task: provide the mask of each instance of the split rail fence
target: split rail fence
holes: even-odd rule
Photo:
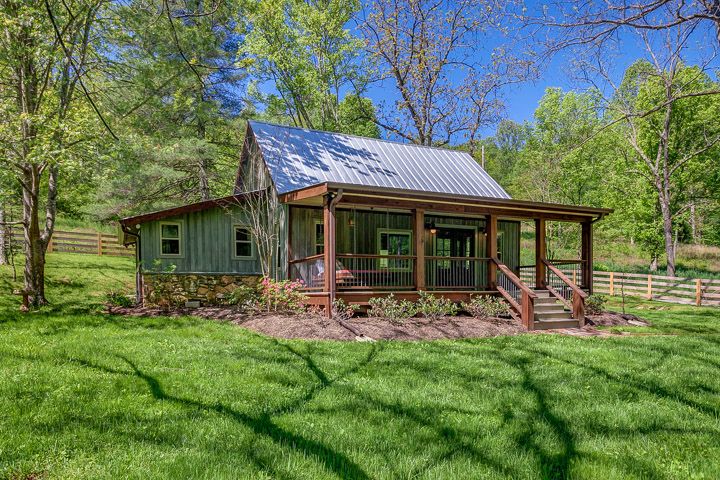
[[[621,273],[617,272],[594,271],[594,279],[593,284],[595,292],[615,296],[625,295],[670,302],[674,303],[713,306],[720,306],[720,280],[716,279],[684,278],[650,274]]]
[[[131,257],[135,256],[135,246],[125,247],[121,244],[117,235],[87,230],[75,230],[71,231],[55,230],[47,251],[49,253],[56,252],[77,253],[114,256]],[[23,238],[22,230],[17,229],[13,229],[13,237],[16,244],[21,245]]]

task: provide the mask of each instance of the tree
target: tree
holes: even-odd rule
[[[101,179],[105,188],[98,189],[104,217],[115,215],[122,211],[162,207],[177,202],[194,202],[229,193],[242,139],[236,133],[244,130],[238,120],[243,116],[247,103],[237,94],[247,77],[245,69],[237,65],[237,43],[241,40],[235,30],[243,11],[240,2],[171,2],[167,0],[138,1],[120,4],[114,11],[112,29],[108,29],[105,44],[115,60],[104,87],[114,106],[114,113],[123,130],[123,143],[109,151],[113,161],[123,164],[118,173]],[[119,198],[113,192],[122,192]]]
[[[537,26],[550,27],[553,32],[546,40],[546,45],[555,51],[575,45],[600,45],[608,41],[612,41],[625,30],[640,30],[648,32],[673,30],[678,28],[702,31],[704,35],[713,35],[717,43],[720,43],[720,0],[695,0],[691,1],[673,0],[653,0],[645,2],[633,2],[606,0],[582,2],[559,0],[548,5],[544,4],[541,12],[523,10],[520,17],[537,32]]]
[[[638,62],[628,69],[611,102],[609,113],[623,119],[621,128],[630,153],[624,157],[626,174],[641,176],[653,190],[660,215],[668,276],[675,276],[675,249],[679,218],[693,206],[707,198],[715,187],[707,183],[707,173],[717,169],[713,162],[713,155],[720,140],[720,127],[715,120],[720,114],[720,98],[716,96],[692,96],[691,92],[703,92],[714,87],[701,68],[684,66],[678,55],[671,54],[669,61]]]
[[[22,191],[22,219],[25,261],[24,278],[25,289],[33,307],[47,303],[44,278],[46,250],[54,229],[60,176],[62,165],[79,159],[77,151],[96,135],[95,118],[110,129],[86,86],[97,58],[92,42],[95,27],[105,3],[101,0],[91,2],[67,1],[60,3],[49,0],[42,2],[28,2],[16,0],[2,0],[0,4],[0,19],[4,27],[4,34],[0,40],[0,72],[7,94],[2,99],[2,143],[9,164]],[[41,209],[44,217],[41,226],[40,215]]]
[[[399,97],[394,106],[381,112],[379,125],[394,135],[421,145],[445,145],[458,135],[465,135],[472,149],[480,129],[497,121],[502,107],[499,95],[503,86],[527,77],[530,63],[513,58],[508,52],[495,52],[484,63],[480,54],[481,46],[477,39],[482,32],[494,26],[499,16],[498,10],[491,2],[408,0],[374,0],[368,5],[366,19],[359,25],[366,41],[366,50],[376,67],[378,80],[393,84]]]
[[[360,7],[358,1],[334,0],[258,0],[250,3],[248,20],[241,28],[246,37],[240,46],[241,64],[250,69],[259,84],[271,84],[276,92],[264,95],[256,84],[251,90],[257,100],[271,107],[270,113],[287,119],[295,126],[332,131],[338,131],[342,128],[341,103],[345,93],[360,94],[364,81],[358,58],[361,46],[360,42],[345,26]]]

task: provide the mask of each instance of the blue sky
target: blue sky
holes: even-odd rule
[[[504,117],[518,122],[532,121],[535,109],[547,88],[559,87],[565,90],[583,90],[590,85],[576,81],[571,65],[573,57],[577,53],[568,50],[556,55],[549,64],[540,66],[540,78],[509,87],[503,92],[505,107]],[[627,30],[617,38],[616,45],[617,50],[606,54],[612,57],[612,72],[614,80],[619,80],[627,67],[640,58],[647,58],[647,53],[638,35]],[[711,54],[708,41],[712,42],[714,50],[715,31],[713,26],[708,22],[697,30],[684,55],[687,62],[691,64],[700,62]],[[384,83],[371,85],[367,93],[376,103],[385,102],[389,105],[398,97],[392,80]],[[493,48],[506,41],[500,34],[486,34],[480,43],[489,47],[480,53],[485,58]],[[494,133],[495,125],[482,131],[482,136],[489,136]],[[716,60],[713,65],[716,72],[720,63]],[[712,77],[717,81],[717,73]],[[456,143],[463,139],[455,139]]]

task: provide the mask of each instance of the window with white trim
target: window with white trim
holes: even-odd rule
[[[237,258],[253,258],[252,234],[249,228],[241,225],[234,226],[234,256]]]
[[[177,222],[160,222],[160,250],[161,256],[180,256],[182,253],[182,232],[181,223]]]

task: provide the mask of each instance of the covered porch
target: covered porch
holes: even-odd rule
[[[312,303],[325,307],[329,314],[333,299],[340,298],[350,303],[365,305],[370,298],[392,293],[399,298],[416,299],[419,291],[424,290],[458,301],[466,301],[473,295],[500,295],[510,304],[514,316],[529,329],[533,329],[537,320],[534,307],[540,291],[547,292],[569,309],[578,324],[582,324],[584,313],[584,299],[592,288],[592,224],[609,210],[489,198],[440,196],[428,193],[415,193],[375,187],[362,189],[348,185],[325,184],[283,195],[280,200],[289,205],[288,278],[303,281]],[[574,222],[580,225],[581,245],[579,258],[553,261],[546,259],[546,225],[548,221]],[[536,229],[534,265],[520,265],[520,224],[522,220],[533,220]]]

